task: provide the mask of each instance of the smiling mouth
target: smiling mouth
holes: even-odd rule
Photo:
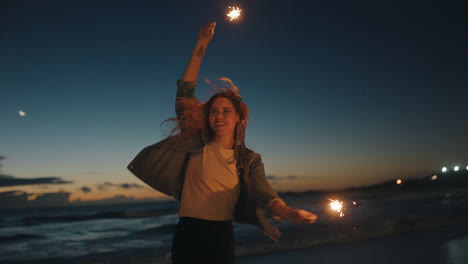
[[[226,123],[218,122],[214,124],[217,126],[222,126],[226,125]]]

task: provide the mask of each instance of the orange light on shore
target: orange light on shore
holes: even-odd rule
[[[402,180],[401,179],[397,179],[396,184],[398,184],[398,185],[402,183]]]
[[[38,199],[36,198],[41,195],[36,194],[31,194],[33,195],[29,195],[27,198],[28,201],[32,201]]]
[[[226,16],[230,18],[229,21],[231,21],[235,20],[239,18],[242,10],[238,7],[233,7],[229,6],[230,11]]]
[[[343,202],[338,200],[333,200],[328,198],[326,199],[330,200],[330,204],[329,202],[330,207],[332,210],[337,212],[341,214],[338,216],[343,217],[344,215],[344,214],[342,210],[343,208]]]

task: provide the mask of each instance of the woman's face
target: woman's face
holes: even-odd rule
[[[237,122],[239,122],[239,117],[235,110],[234,106],[230,100],[224,97],[220,97],[215,99],[209,110],[209,120],[210,126],[216,136],[220,137],[234,135],[234,133]]]

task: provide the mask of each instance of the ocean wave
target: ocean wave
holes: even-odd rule
[[[177,225],[175,224],[167,224],[165,225],[164,225],[152,228],[149,228],[145,230],[138,232],[140,234],[155,234],[153,233],[162,234],[170,234],[174,233],[175,230]]]
[[[51,216],[29,217],[23,219],[22,223],[27,226],[48,223],[65,222],[69,222],[82,221],[103,219],[116,218],[123,218],[127,219],[134,218],[138,218],[157,217],[176,213],[176,210],[172,209],[165,210],[155,210],[135,211],[131,211],[127,210],[119,211],[106,212],[93,214],[71,215]]]
[[[17,235],[5,236],[0,236],[0,243],[11,242],[16,242],[18,241],[35,239],[45,238],[46,236],[31,234],[15,234]]]

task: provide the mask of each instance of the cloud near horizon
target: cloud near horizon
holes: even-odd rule
[[[124,195],[116,195],[110,198],[88,201],[82,201],[79,199],[76,201],[70,201],[71,193],[69,192],[64,192],[36,193],[30,193],[18,190],[14,190],[12,191],[0,192],[0,199],[3,203],[0,203],[0,210],[4,209],[33,208],[37,207],[66,206],[89,204],[109,204],[133,202],[138,202],[140,199]]]
[[[0,175],[0,187],[7,187],[25,185],[30,185],[51,184],[57,185],[60,184],[69,184],[74,182],[72,181],[68,181],[64,180],[60,177],[49,177],[27,178],[18,178],[13,176],[7,175]]]
[[[83,193],[87,193],[92,191],[92,189],[86,186],[82,186],[80,189]]]
[[[117,188],[126,189],[139,188],[143,188],[143,186],[138,184],[132,183],[127,183],[117,184],[109,182],[104,182],[104,183],[96,185],[98,190],[103,191],[107,191],[109,187],[110,188]]]
[[[35,207],[46,206],[60,206],[67,205],[71,193],[65,192],[45,193],[41,194],[29,193],[22,191],[8,191],[0,193],[0,199],[2,202],[0,205],[0,209],[17,208]]]
[[[139,188],[143,188],[143,186],[136,184],[132,184],[124,183],[126,184],[121,184],[120,187],[124,189]]]
[[[279,180],[281,180],[296,179],[300,178],[300,176],[288,175],[290,176],[283,177],[272,175],[267,175],[266,177],[267,179],[272,181]]]
[[[299,178],[302,176],[297,176],[291,175],[285,176],[267,175],[266,177],[270,182],[271,185],[276,186],[279,184],[279,181],[288,180],[294,180]]]

